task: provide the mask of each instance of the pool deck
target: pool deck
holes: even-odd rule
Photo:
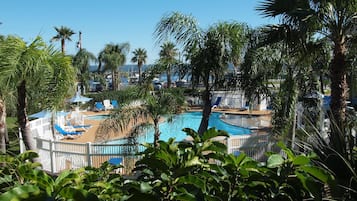
[[[85,124],[89,124],[92,126],[86,130],[82,135],[77,137],[73,139],[64,139],[63,141],[82,143],[86,143],[89,142],[94,143],[95,141],[95,134],[102,120],[90,120],[85,118],[84,122]],[[252,110],[247,110],[231,109],[221,108],[217,108],[211,111],[214,112],[219,112],[227,114],[244,115],[255,115],[259,116],[263,115],[267,117],[267,118],[271,118],[271,111],[267,110],[260,111]],[[81,114],[88,116],[109,114],[111,112],[109,111],[94,112],[92,111],[85,111]],[[261,127],[263,128],[251,129],[254,133],[265,133],[271,128],[269,127]],[[202,111],[202,108],[198,107],[192,107],[187,111]]]
[[[227,114],[247,115],[271,115],[271,110],[245,110],[233,108],[216,108],[211,111],[213,112],[219,112]],[[202,108],[200,107],[190,107],[189,111],[202,111]]]

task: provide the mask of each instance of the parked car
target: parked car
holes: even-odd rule
[[[153,82],[154,88],[154,90],[158,90],[162,89],[162,84],[159,82],[155,82],[154,84]]]

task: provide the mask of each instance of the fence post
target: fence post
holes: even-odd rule
[[[92,166],[91,159],[91,144],[92,143],[88,142],[87,141],[86,146],[87,160],[88,164],[87,164],[90,168]]]
[[[226,138],[227,149],[227,153],[230,154],[231,152],[231,142],[230,137],[226,137],[225,140]]]
[[[51,172],[53,175],[54,171],[54,163],[55,165],[54,160],[54,158],[53,153],[54,155],[53,149],[54,143],[52,138],[49,142],[50,144],[50,148],[49,146],[50,150],[50,160]]]
[[[24,153],[26,151],[26,147],[25,147],[22,135],[21,128],[17,129],[19,130],[19,141],[20,149],[20,153]]]

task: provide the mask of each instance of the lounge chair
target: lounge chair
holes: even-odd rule
[[[68,131],[63,128],[57,124],[55,124],[54,127],[58,132],[59,133],[64,136],[80,135],[82,134],[82,132],[74,131],[76,130],[72,127],[70,131]]]
[[[102,102],[95,102],[95,104],[94,108],[95,106],[94,110],[97,111],[104,111],[105,109],[105,108]]]
[[[212,109],[213,109],[217,108],[221,101],[222,97],[217,97],[216,101],[213,105],[212,103]]]
[[[67,121],[66,127],[67,126],[69,126],[74,128],[75,129],[82,129],[86,130],[92,127],[92,125],[90,124],[78,124],[74,125],[70,122],[72,121]]]
[[[107,100],[103,100],[103,105],[104,103],[105,110],[113,109],[113,108],[112,104],[111,104],[109,99],[105,99]]]
[[[118,101],[116,100],[111,100],[111,104],[113,107],[115,109],[119,108]]]

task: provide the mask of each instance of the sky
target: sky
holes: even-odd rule
[[[58,1],[50,0],[7,0],[1,2],[0,13],[0,35],[15,35],[21,37],[25,42],[30,42],[39,35],[49,44],[52,37],[56,35],[55,27],[65,26],[77,33],[71,36],[72,41],[66,41],[66,54],[74,54],[78,51],[76,44],[79,36],[78,32],[82,31],[82,47],[96,55],[109,43],[119,44],[128,42],[130,45],[130,51],[127,56],[127,60],[126,64],[132,64],[131,59],[133,56],[132,51],[138,48],[143,48],[147,50],[147,64],[153,63],[157,60],[160,49],[160,44],[157,44],[153,34],[156,26],[162,17],[174,12],[179,12],[183,14],[193,16],[197,21],[202,29],[206,29],[215,24],[223,21],[244,23],[253,28],[267,24],[277,23],[277,19],[271,18],[265,18],[255,9],[261,1],[255,0],[124,0],[62,0]],[[52,42],[60,50],[60,42]]]

